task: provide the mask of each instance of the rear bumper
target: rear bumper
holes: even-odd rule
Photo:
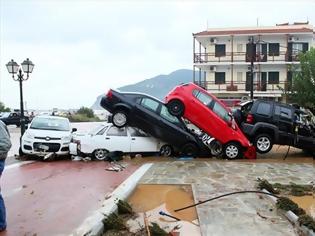
[[[255,146],[252,145],[250,146],[245,150],[243,154],[245,158],[250,159],[256,159],[257,157],[256,149]]]

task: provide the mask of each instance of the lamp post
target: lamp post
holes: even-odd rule
[[[20,109],[21,115],[20,119],[21,127],[21,138],[25,131],[25,119],[24,114],[23,95],[22,82],[26,80],[28,80],[30,72],[31,73],[32,73],[34,66],[34,65],[28,58],[22,62],[20,68],[20,65],[16,63],[13,59],[6,64],[8,71],[12,76],[13,80],[17,81],[19,82],[20,94]],[[15,74],[17,74],[17,77],[15,77]],[[26,77],[24,77],[24,74],[26,74]],[[22,70],[22,68],[24,73],[23,75]]]

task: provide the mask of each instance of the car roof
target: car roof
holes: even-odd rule
[[[118,90],[112,89],[113,90],[119,93],[126,95],[138,95],[150,98],[164,104],[161,100],[148,94],[143,93],[139,92],[123,92]]]

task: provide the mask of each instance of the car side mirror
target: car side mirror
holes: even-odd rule
[[[72,128],[72,133],[77,131],[77,128]]]

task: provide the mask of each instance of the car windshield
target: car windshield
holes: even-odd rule
[[[66,131],[70,131],[70,125],[68,120],[64,119],[53,118],[47,117],[35,117],[32,122],[30,129],[38,129],[49,130]]]

